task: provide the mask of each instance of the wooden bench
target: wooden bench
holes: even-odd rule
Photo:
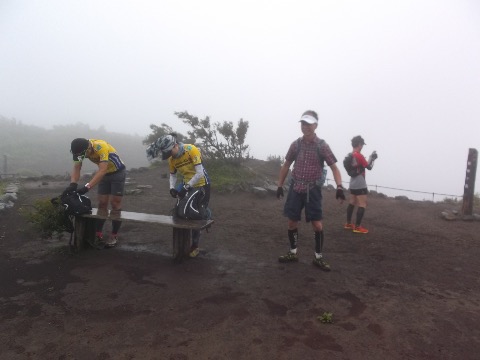
[[[213,224],[214,220],[191,220],[175,219],[171,216],[131,212],[121,211],[101,211],[96,208],[92,208],[92,214],[79,215],[75,217],[74,247],[77,252],[83,250],[89,240],[94,240],[95,234],[95,221],[98,219],[126,221],[131,221],[143,223],[150,223],[165,227],[169,227],[173,228],[173,258],[175,262],[180,262],[188,256],[191,246],[192,230],[202,230],[208,228]]]

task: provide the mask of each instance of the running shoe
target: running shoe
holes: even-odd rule
[[[353,228],[353,232],[355,233],[366,234],[369,232],[368,229],[365,228],[361,226],[356,226]]]
[[[194,258],[198,256],[199,254],[199,248],[197,247],[195,248],[191,248],[189,255],[190,258]]]
[[[314,258],[312,262],[314,265],[318,267],[324,271],[329,271],[331,270],[330,265],[322,258],[324,257],[318,258],[317,259],[314,255]]]
[[[279,257],[279,262],[283,263],[292,262],[298,262],[298,258],[297,254],[295,254],[289,251],[286,255],[283,255]]]
[[[346,223],[344,226],[344,229],[351,230],[355,229],[354,228],[354,224],[350,223]]]

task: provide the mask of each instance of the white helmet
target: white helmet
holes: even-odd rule
[[[165,135],[165,136],[158,138],[155,143],[156,147],[161,151],[162,155],[162,160],[166,160],[167,159],[172,155],[171,152],[173,148],[177,142],[175,137],[172,135]]]

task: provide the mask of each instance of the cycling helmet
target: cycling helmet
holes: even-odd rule
[[[172,135],[165,135],[165,136],[158,138],[155,143],[157,148],[161,151],[162,155],[162,160],[165,160],[169,158],[172,154],[172,150],[176,143],[176,138]]]
[[[87,150],[89,146],[89,140],[84,138],[75,138],[71,143],[71,150],[70,150],[73,155],[73,160],[77,161],[75,160],[82,161],[85,156]]]

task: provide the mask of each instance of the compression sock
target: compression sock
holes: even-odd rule
[[[117,234],[119,230],[122,223],[121,221],[116,220],[112,220],[112,233]]]
[[[347,223],[349,223],[350,225],[352,217],[354,209],[354,205],[350,204],[349,204],[347,208]]]
[[[359,207],[357,211],[356,218],[356,225],[357,227],[360,226],[361,223],[364,215],[365,209],[364,207]]]
[[[96,231],[97,233],[101,233],[103,232],[103,228],[106,220],[102,219],[97,219],[96,222]]]
[[[290,248],[292,253],[296,253],[297,244],[298,236],[298,229],[294,229],[292,230],[288,230],[288,236],[290,243]]]
[[[320,254],[322,253],[324,238],[324,234],[323,230],[321,231],[316,231],[315,234],[315,252],[316,254]]]

